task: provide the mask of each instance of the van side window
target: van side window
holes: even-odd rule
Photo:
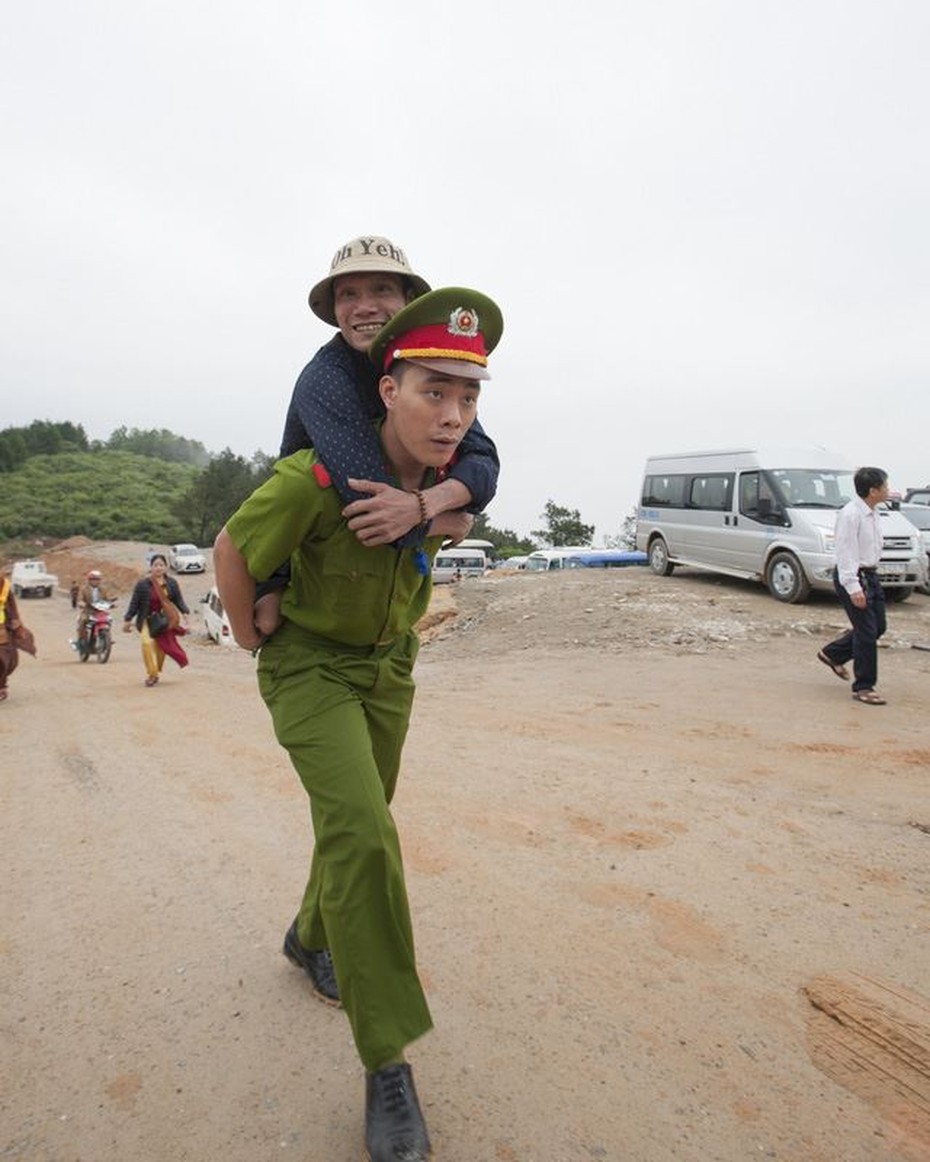
[[[760,486],[767,487],[758,472],[745,472],[740,476],[739,495],[739,509],[742,514],[756,520],[760,519]],[[769,502],[771,505],[771,498],[769,494]]]
[[[689,507],[708,510],[721,511],[729,511],[731,504],[731,499],[733,480],[732,474],[710,474],[693,477],[689,498]]]
[[[757,472],[746,472],[741,474],[739,488],[739,509],[742,514],[761,523],[776,524],[783,523],[784,512],[778,497],[774,493],[772,486],[763,473]]]
[[[643,493],[641,502],[644,506],[653,507],[684,507],[685,488],[687,477],[681,473],[672,475],[648,476],[644,479]]]

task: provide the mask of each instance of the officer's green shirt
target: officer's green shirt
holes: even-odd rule
[[[431,592],[430,570],[418,572],[414,548],[363,547],[341,514],[343,504],[313,449],[304,449],[277,462],[273,476],[248,498],[227,523],[227,532],[245,559],[249,573],[257,580],[266,580],[284,561],[291,560],[291,581],[283,596],[282,616],[315,635],[354,647],[387,643],[409,630],[426,612]],[[426,539],[425,552],[430,564],[441,544],[441,535]]]

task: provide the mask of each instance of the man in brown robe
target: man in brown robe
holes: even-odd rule
[[[0,580],[0,701],[4,701],[8,696],[8,680],[18,664],[18,651],[21,649],[35,656],[36,648],[33,636],[21,623],[15,598],[8,577],[4,576]]]

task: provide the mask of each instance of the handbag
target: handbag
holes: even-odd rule
[[[154,638],[165,632],[169,627],[169,619],[166,613],[162,609],[149,614],[146,620],[146,622],[150,636]]]
[[[168,613],[164,606],[164,600],[153,582],[150,589],[153,597],[157,596],[162,603],[162,608],[152,611],[147,615],[146,623],[150,636],[154,638],[165,632],[170,626],[170,621]]]

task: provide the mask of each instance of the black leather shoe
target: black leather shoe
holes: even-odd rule
[[[341,1007],[341,999],[337,982],[331,953],[328,949],[314,950],[304,949],[297,936],[297,923],[295,919],[284,938],[283,953],[291,963],[303,969],[310,978],[314,993],[327,1004]]]
[[[410,1064],[403,1063],[386,1067],[366,1076],[366,1156],[369,1162],[424,1162],[431,1157],[431,1146],[415,1089]]]

